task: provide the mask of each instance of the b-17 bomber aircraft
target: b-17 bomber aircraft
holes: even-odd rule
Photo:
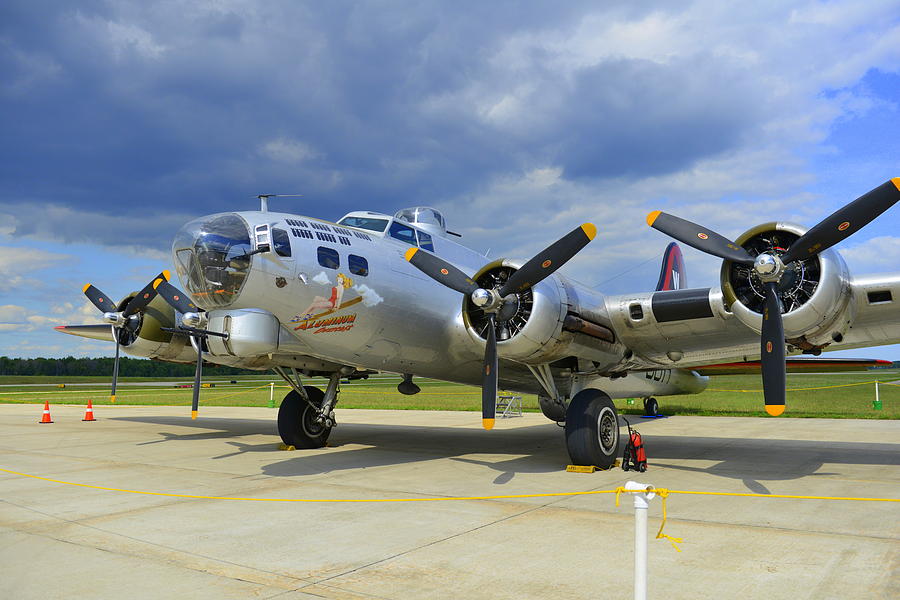
[[[264,194],[259,211],[212,214],[187,223],[174,237],[174,266],[186,293],[173,286],[165,270],[142,290],[115,303],[90,284],[83,291],[109,324],[58,327],[66,333],[113,341],[128,354],[176,362],[197,362],[193,412],[195,418],[202,361],[278,373],[291,387],[278,409],[278,431],[283,441],[298,448],[323,447],[334,425],[341,379],[360,379],[378,371],[403,374],[400,393],[417,394],[414,376],[481,386],[483,427],[492,429],[498,388],[537,395],[542,413],[564,427],[567,448],[573,464],[609,467],[618,453],[619,420],[612,398],[637,397],[654,401],[653,396],[698,393],[707,386],[702,368],[759,361],[767,413],[776,416],[784,411],[786,355],[900,343],[900,274],[854,277],[834,247],[900,200],[900,178],[892,179],[848,204],[810,229],[781,221],[754,226],[732,241],[702,226],[659,211],[649,214],[647,224],[683,243],[723,259],[719,288],[686,288],[682,256],[674,243],[667,251],[657,290],[609,297],[557,271],[596,236],[591,223],[582,224],[526,262],[510,258],[491,259],[458,243],[439,212],[427,207],[404,209],[392,216],[373,212],[353,212],[334,223],[311,217],[269,212]],[[306,383],[317,376],[328,380],[323,389]]]

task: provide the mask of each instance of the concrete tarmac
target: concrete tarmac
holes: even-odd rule
[[[0,598],[280,598],[632,598],[634,503],[625,495],[617,508],[614,494],[421,502],[315,503],[184,498],[67,485],[0,471]],[[145,492],[266,499],[337,499],[434,498],[611,490],[631,479],[674,490],[859,497],[900,498],[900,423],[894,421],[681,417],[639,422],[651,465],[644,475],[614,470],[589,474],[568,473],[563,431],[537,414],[498,421],[494,431],[481,431],[479,414],[462,412],[338,410],[339,425],[326,448],[313,451],[278,451],[274,409],[203,407],[194,422],[185,407],[96,407],[97,422],[82,422],[83,406],[51,406],[54,424],[39,424],[41,405],[0,405],[0,468],[66,482]],[[673,598],[900,598],[900,503],[675,495],[668,497],[665,533],[683,539],[678,553],[668,541],[652,539],[660,524],[662,502],[655,498],[650,505],[649,596]]]

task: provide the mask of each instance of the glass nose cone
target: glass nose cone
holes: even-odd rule
[[[235,301],[241,290],[249,273],[252,248],[248,224],[239,216],[232,213],[223,213],[200,218],[186,224],[176,235],[173,245],[173,257],[177,274],[196,304],[207,310],[229,306]]]

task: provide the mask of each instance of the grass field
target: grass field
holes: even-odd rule
[[[874,371],[860,373],[788,375],[787,409],[785,416],[800,417],[900,419],[900,371]],[[339,407],[411,410],[451,410],[480,411],[480,390],[474,387],[423,379],[416,381],[423,391],[415,396],[403,396],[395,390],[400,378],[386,375],[342,385]],[[742,416],[765,416],[760,379],[755,374],[712,377],[708,390],[698,395],[658,397],[662,414]],[[109,387],[106,378],[0,377],[0,403],[17,403],[86,404],[89,398],[96,405],[109,404]],[[204,383],[215,383],[215,387],[201,389],[200,406],[267,406],[269,402],[269,382],[275,382],[274,401],[276,407],[287,390],[282,381],[266,375],[204,379]],[[184,379],[165,381],[152,379],[160,385],[149,387],[119,386],[116,404],[191,406],[191,389],[173,387],[177,383],[190,383]],[[641,400],[615,400],[618,410],[625,414],[642,414]],[[537,397],[525,395],[522,404],[526,411],[539,411]],[[879,387],[882,409],[873,409],[875,380],[883,383]],[[122,383],[135,383],[149,380],[145,378],[123,378]],[[324,380],[311,380],[314,385],[324,385]]]

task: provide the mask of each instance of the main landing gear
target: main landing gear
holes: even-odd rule
[[[644,411],[644,415],[654,417],[659,416],[659,405],[657,400],[653,397],[643,398]]]
[[[291,390],[284,398],[280,406],[277,420],[279,434],[284,443],[299,448],[310,449],[324,447],[334,425],[333,419],[320,419],[319,410],[324,399],[324,392],[312,386],[303,386],[309,401],[302,398],[298,392]]]
[[[336,425],[334,407],[337,402],[340,373],[333,373],[325,391],[312,386],[301,386],[298,375],[294,371],[294,377],[290,377],[287,373],[280,369],[275,369],[293,388],[284,398],[280,406],[277,421],[279,435],[284,443],[296,448],[311,449],[324,447],[332,430]]]
[[[585,389],[576,394],[571,400],[566,413],[565,431],[567,448],[573,464],[586,466],[593,465],[601,469],[607,469],[613,466],[618,452],[619,440],[619,427],[617,411],[609,396],[599,390]]]

